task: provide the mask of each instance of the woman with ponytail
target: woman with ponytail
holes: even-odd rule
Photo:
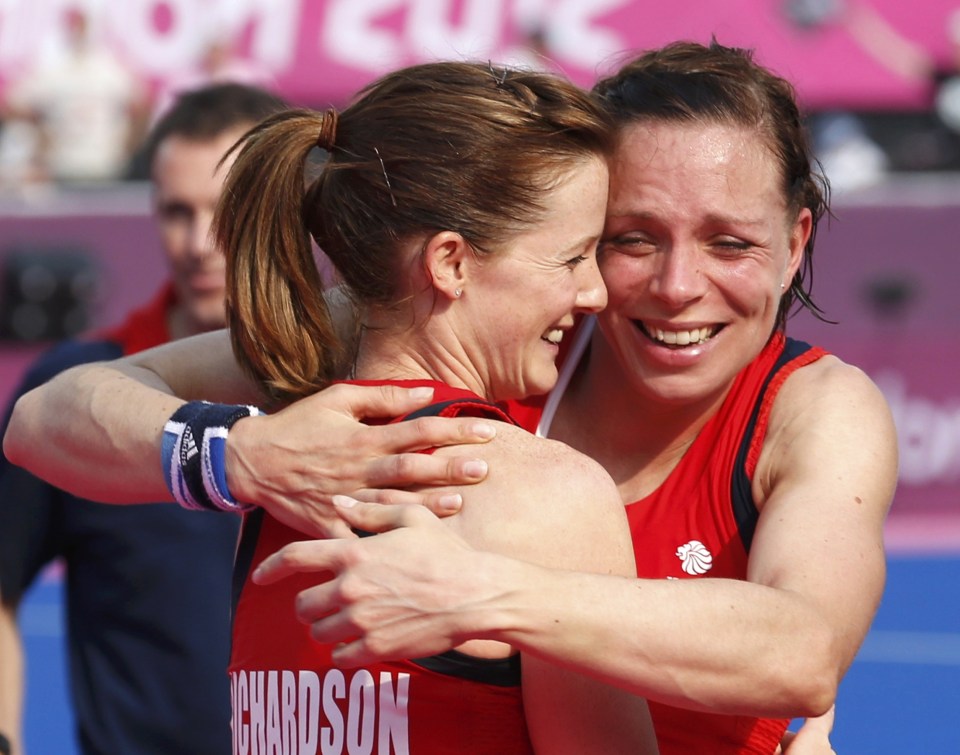
[[[187,508],[242,512],[244,519],[236,558],[231,681],[234,752],[559,753],[655,753],[657,749],[645,700],[528,655],[521,658],[509,643],[473,639],[439,654],[342,670],[333,665],[331,644],[317,641],[295,615],[298,594],[324,577],[307,573],[265,585],[252,582],[252,572],[270,553],[308,537],[231,485],[227,460],[229,434],[283,427],[285,406],[339,381],[431,393],[432,401],[416,415],[481,418],[496,431],[477,455],[496,472],[462,513],[444,524],[466,542],[548,567],[630,577],[635,575],[628,528],[616,487],[600,466],[559,442],[538,438],[515,424],[505,402],[550,390],[557,379],[556,359],[578,315],[598,312],[607,300],[595,257],[604,222],[612,132],[607,116],[591,97],[557,76],[469,63],[432,63],[397,71],[372,84],[342,111],[290,110],[267,118],[240,140],[214,222],[215,238],[228,259],[228,335],[236,363],[224,359],[226,334],[202,341],[189,360],[221,371],[222,393],[241,404],[173,403],[161,436],[162,474],[172,497]],[[344,334],[325,301],[324,289],[335,282],[347,300],[358,331]],[[127,363],[124,370],[163,369],[164,355],[155,353]],[[317,263],[319,249],[331,262],[337,279],[324,282]],[[456,456],[425,441],[421,447],[447,463]],[[410,424],[419,420],[405,413],[379,421]],[[134,466],[155,465],[155,452],[131,461]],[[203,398],[181,383],[187,398]]]

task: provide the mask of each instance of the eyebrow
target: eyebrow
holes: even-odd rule
[[[733,216],[716,213],[709,213],[704,219],[704,224],[711,225],[732,225],[752,227],[760,227],[767,222],[765,218],[761,216],[754,218]],[[637,219],[654,221],[663,223],[659,216],[653,213],[642,211],[626,211],[618,213],[607,213],[607,219]]]
[[[601,230],[601,233],[588,235],[583,237],[577,241],[570,244],[566,247],[558,250],[559,254],[565,254],[584,249],[584,248],[600,241],[603,235]]]

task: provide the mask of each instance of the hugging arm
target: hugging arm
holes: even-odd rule
[[[331,550],[316,555],[351,589],[318,591],[304,611],[324,641],[347,641],[334,655],[341,665],[354,665],[374,658],[410,656],[472,637],[496,639],[653,699],[692,709],[774,717],[817,716],[832,706],[838,684],[866,634],[880,598],[885,576],[882,527],[894,491],[897,463],[895,435],[889,411],[877,388],[859,371],[828,358],[795,372],[778,395],[755,479],[755,496],[763,505],[749,560],[748,579],[636,580],[553,569],[435,538],[430,550],[413,557],[419,521],[404,520],[401,512],[361,504],[342,511],[351,524],[376,531],[402,525],[389,541],[350,543],[348,556]],[[275,561],[260,577],[284,566]]]
[[[215,333],[169,344],[121,360],[82,365],[66,371],[18,398],[4,437],[4,452],[11,461],[58,487],[85,498],[107,502],[132,502],[172,500],[161,475],[159,447],[164,423],[183,401],[202,397],[232,403],[256,401],[257,393],[235,366],[226,333]]]
[[[118,503],[171,500],[160,469],[160,440],[165,422],[184,401],[202,399],[224,403],[264,404],[264,396],[237,365],[225,330],[170,343],[115,362],[84,365],[68,370],[18,399],[4,438],[4,451],[10,460],[60,488],[89,499]],[[359,418],[408,412],[430,402],[430,394],[391,387],[335,386],[264,417],[247,418],[233,425],[227,445],[227,478],[232,494],[240,501],[257,503],[281,520],[304,531],[322,534],[331,518],[327,512],[330,495],[387,487],[377,500],[424,503],[443,513],[456,507],[459,499],[449,493],[404,490],[415,481],[425,484],[467,484],[483,478],[486,468],[467,454],[440,459],[417,453],[394,454],[401,450],[456,443],[486,442],[491,436],[492,425],[475,419],[442,420],[430,417],[396,426],[370,427],[360,423]]]

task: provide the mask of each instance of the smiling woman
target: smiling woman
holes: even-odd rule
[[[291,112],[265,122],[247,137],[229,178],[216,229],[227,256],[232,303],[229,328],[242,366],[282,401],[310,394],[342,369],[341,354],[318,284],[309,245],[292,231],[304,226],[333,263],[360,312],[361,332],[349,369],[356,383],[430,387],[439,402],[425,413],[486,416],[504,423],[482,454],[504,472],[500,483],[488,487],[481,503],[448,524],[470,542],[540,563],[630,574],[629,541],[614,487],[604,472],[576,452],[518,429],[496,403],[550,390],[557,378],[558,343],[579,314],[596,313],[607,301],[596,258],[607,199],[609,132],[601,112],[584,94],[548,76],[456,64],[437,64],[388,75],[342,113]],[[642,699],[625,697],[588,710],[587,705],[615,695],[610,689],[526,657],[521,666],[509,644],[472,641],[440,656],[372,664],[345,674],[331,666],[332,646],[315,643],[293,614],[297,594],[316,582],[310,574],[264,587],[247,579],[249,571],[285,544],[303,535],[258,509],[248,514],[238,552],[236,573],[243,586],[236,608],[230,671],[234,692],[234,730],[240,751],[287,692],[295,701],[290,725],[314,743],[320,732],[370,748],[465,752],[578,752],[602,742],[605,753],[655,749]],[[304,161],[315,141],[331,155],[301,201]],[[260,279],[294,281],[290,289],[272,288],[274,302],[293,301],[295,309],[265,306]],[[198,420],[190,403],[173,415],[190,429]],[[532,496],[506,497],[506,486],[523,479]],[[173,426],[171,464],[189,439]],[[203,496],[185,469],[183,477],[195,503]],[[280,202],[263,202],[263,176],[270,176],[269,194]],[[579,505],[587,490],[594,498],[589,508]],[[508,217],[488,197],[511,208]],[[571,718],[558,728],[557,714]]]
[[[603,228],[609,181],[606,159],[613,143],[609,118],[589,95],[556,76],[464,63],[435,63],[394,72],[371,85],[344,111],[290,110],[269,118],[247,133],[238,147],[214,221],[214,235],[226,256],[229,332],[193,342],[193,347],[153,352],[116,367],[144,377],[141,368],[176,374],[189,362],[200,369],[177,386],[190,397],[214,373],[220,396],[281,407],[349,374],[348,384],[419,389],[435,400],[419,414],[486,418],[497,431],[477,456],[499,470],[471,508],[445,525],[477,546],[546,566],[633,577],[634,569],[625,517],[612,479],[597,464],[560,443],[536,437],[516,425],[503,404],[554,387],[560,343],[580,316],[599,312],[607,299],[595,256]],[[256,434],[285,424],[288,409],[267,417],[251,406],[172,401],[146,392],[131,403],[169,416],[160,441],[164,472],[173,495],[185,508],[245,511],[235,570],[237,590],[230,665],[234,750],[296,752],[314,748],[322,736],[330,752],[383,750],[464,753],[654,753],[657,749],[645,700],[531,656],[520,659],[511,643],[469,640],[442,654],[371,664],[346,673],[332,666],[332,645],[316,642],[294,613],[298,592],[317,583],[307,574],[268,586],[254,584],[249,575],[268,555],[302,536],[283,507],[264,510],[226,484],[226,437],[251,424]],[[341,338],[324,297],[311,240],[330,258],[358,317],[359,333]],[[135,476],[156,465],[155,453],[126,458]],[[402,422],[430,450],[423,421]],[[317,146],[328,155],[316,175],[307,174]],[[17,456],[13,429],[9,453],[23,463],[39,460],[34,453]],[[431,455],[444,466],[456,460],[447,448]],[[387,420],[413,419],[403,410],[386,416]]]

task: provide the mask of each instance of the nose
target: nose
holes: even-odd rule
[[[191,255],[198,258],[204,257],[212,253],[215,249],[215,244],[212,232],[213,211],[201,211],[196,213],[190,230],[189,249]]]
[[[596,255],[595,254],[578,266],[577,270],[582,276],[576,301],[576,309],[581,312],[591,314],[597,313],[605,308],[607,303],[607,291],[598,267]]]
[[[657,266],[651,284],[651,293],[671,307],[678,308],[698,299],[704,294],[705,280],[702,269],[707,260],[702,259],[694,243],[688,241],[673,243],[656,256]]]

